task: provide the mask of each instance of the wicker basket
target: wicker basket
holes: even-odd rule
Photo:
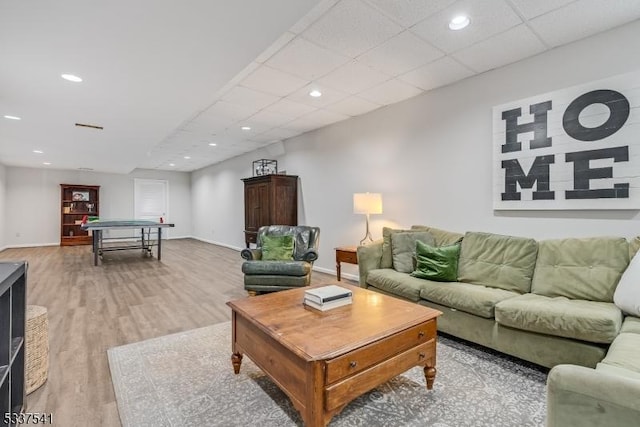
[[[26,352],[25,371],[26,393],[29,394],[41,386],[47,380],[49,364],[49,346],[47,309],[41,306],[29,305],[27,307],[26,334]]]

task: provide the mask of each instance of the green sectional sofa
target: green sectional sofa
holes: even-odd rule
[[[409,230],[383,229],[383,239],[358,248],[359,280],[362,287],[440,310],[444,314],[438,318],[438,330],[551,369],[548,380],[548,427],[627,426],[640,425],[640,336],[640,319],[623,313],[612,300],[618,282],[640,245],[637,238],[630,242],[618,237],[576,238],[538,241],[528,238],[477,232],[457,233],[426,226],[414,226]],[[460,244],[456,281],[444,282],[420,279],[411,275],[412,266],[407,267],[407,253],[417,240],[436,247]]]
[[[550,371],[547,382],[547,427],[586,427],[605,426],[628,427],[640,425],[640,358],[637,354],[640,350],[640,318],[628,316],[624,321],[619,335],[615,338],[608,351],[606,356],[594,369],[575,365],[557,365]]]
[[[424,226],[413,226],[411,230],[383,230],[383,240],[358,248],[360,286],[441,310],[443,314],[438,321],[438,330],[549,368],[559,364],[575,364],[592,368],[604,358],[608,347],[620,332],[624,314],[613,304],[613,294],[617,283],[629,262],[629,243],[623,238],[609,237],[536,241],[535,239],[478,232],[456,233]],[[461,242],[457,282],[439,282],[417,278],[394,269],[394,243],[397,234],[430,233],[436,247]]]

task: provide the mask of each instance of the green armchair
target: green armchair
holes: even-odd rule
[[[300,287],[309,286],[313,263],[318,257],[317,247],[318,248],[320,231],[319,227],[271,225],[261,227],[258,231],[256,249],[242,249],[241,254],[242,258],[246,260],[242,265],[242,271],[244,275],[244,286],[250,295],[267,292],[271,292]],[[289,235],[293,237],[294,247],[292,260],[262,260],[262,253],[264,235],[273,236]]]

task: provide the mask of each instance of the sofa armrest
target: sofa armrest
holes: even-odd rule
[[[625,427],[637,426],[640,419],[640,380],[628,378],[590,368],[573,365],[558,365],[550,371],[547,381],[547,427],[575,427],[608,426]]]
[[[318,253],[316,249],[312,248],[310,248],[303,254],[300,260],[305,261],[312,263],[316,260],[318,259]]]
[[[367,286],[366,281],[369,270],[379,269],[381,260],[383,239],[381,239],[371,243],[357,248],[357,253],[359,273],[359,281],[360,287],[366,288]]]
[[[261,260],[262,250],[258,248],[259,249],[242,249],[241,253],[241,257],[246,260]]]

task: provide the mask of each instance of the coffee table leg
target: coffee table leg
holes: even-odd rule
[[[231,357],[231,359],[233,366],[234,372],[235,374],[239,374],[243,355],[239,353],[233,353]]]
[[[426,381],[427,389],[430,390],[432,389],[436,374],[436,368],[433,366],[425,366],[424,368],[424,372]]]

